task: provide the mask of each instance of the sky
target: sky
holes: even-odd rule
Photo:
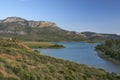
[[[45,21],[55,22],[60,28],[71,31],[75,31],[79,32],[88,31],[102,33],[115,33],[120,34],[120,0],[1,0],[0,3],[0,19],[4,19],[8,17],[14,17],[12,16],[20,17],[24,18],[28,20]]]

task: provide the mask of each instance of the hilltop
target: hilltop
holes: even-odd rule
[[[0,21],[0,37],[10,37],[17,38],[21,40],[32,41],[97,41],[95,42],[100,41],[112,38],[117,38],[117,39],[119,38],[120,40],[120,36],[115,34],[106,34],[90,32],[80,32],[70,31],[64,30],[58,27],[56,23],[47,21],[40,21],[28,20],[18,17],[8,17],[8,18],[1,20]]]
[[[22,43],[21,41],[14,39],[10,38],[10,39],[1,38],[3,39],[0,39],[0,79],[3,80],[119,80],[120,78],[120,76],[118,76],[114,73],[110,73],[106,72],[105,71],[101,69],[91,68],[85,65],[81,64],[79,64],[72,62],[60,59],[58,59],[47,56],[41,54],[36,51],[31,50],[31,49]]]
[[[38,28],[45,27],[49,27],[47,26],[51,27],[55,27],[57,25],[55,23],[44,21],[32,21],[34,20],[29,21],[25,19],[18,17],[9,17],[3,20],[1,20],[1,23],[15,23],[25,26],[38,27]]]

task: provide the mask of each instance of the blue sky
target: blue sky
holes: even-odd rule
[[[3,19],[7,17],[15,16],[24,18],[30,20],[41,20],[55,22],[60,28],[72,31],[76,31],[80,32],[85,31],[91,31],[101,33],[116,33],[120,34],[120,0],[1,0],[0,3],[0,19]]]

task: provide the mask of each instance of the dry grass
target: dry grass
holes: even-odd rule
[[[55,45],[53,43],[47,42],[25,42],[23,43],[29,47],[34,48],[45,48]]]

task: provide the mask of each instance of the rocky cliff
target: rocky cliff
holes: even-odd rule
[[[34,27],[40,28],[45,27],[56,27],[56,24],[52,22],[42,21],[29,21],[28,24],[29,26]]]

